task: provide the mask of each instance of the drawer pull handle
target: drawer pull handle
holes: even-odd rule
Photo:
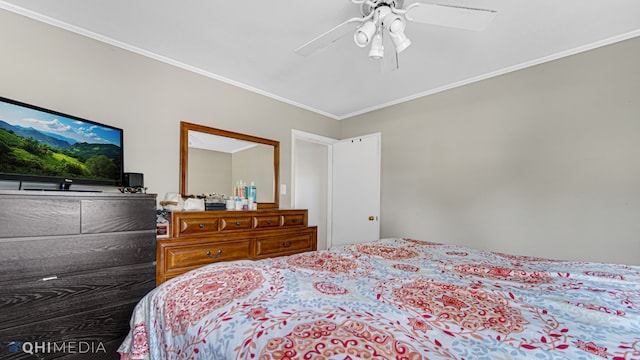
[[[297,223],[297,219],[292,219],[293,224],[294,223]]]
[[[240,220],[239,222],[238,220],[235,224],[238,226],[242,225],[241,224]]]
[[[292,241],[287,241],[289,242],[282,242],[282,244],[281,245],[286,248],[291,246],[292,245]]]
[[[271,220],[267,220],[266,222],[269,226],[271,224]]]
[[[199,228],[203,229],[205,226],[205,224],[201,223],[200,225],[199,223]]]
[[[206,254],[211,258],[215,259],[221,256],[222,252],[223,252],[221,248],[220,251],[219,249],[216,255],[213,255],[211,251],[208,251]]]

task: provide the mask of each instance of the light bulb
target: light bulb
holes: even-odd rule
[[[357,29],[356,33],[354,35],[354,41],[358,47],[362,47],[366,46],[370,42],[372,37],[376,31],[376,25],[370,21],[366,21],[361,27]]]
[[[358,31],[355,35],[355,38],[354,38],[357,45],[361,45],[362,46],[366,45],[369,41],[368,37],[362,32]]]
[[[406,26],[405,20],[397,14],[390,13],[383,18],[383,23],[385,28],[389,31],[390,35],[395,35],[399,33],[403,32]]]

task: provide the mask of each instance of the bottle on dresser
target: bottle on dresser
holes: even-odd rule
[[[238,180],[233,190],[234,193],[235,205],[232,209],[239,210],[257,210],[257,189],[253,180],[250,185],[246,185],[243,180]]]

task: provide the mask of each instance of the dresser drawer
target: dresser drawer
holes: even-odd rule
[[[9,329],[32,323],[37,323],[45,319],[64,317],[78,313],[108,307],[113,304],[105,303],[105,299],[109,299],[110,303],[136,302],[154,288],[155,264],[147,263],[101,269],[100,271],[82,272],[71,274],[57,274],[60,276],[48,276],[47,280],[37,279],[13,282],[0,286],[0,323],[2,328]],[[75,332],[81,332],[86,329],[79,327]],[[71,325],[60,322],[59,327]]]
[[[177,221],[176,227],[179,233],[178,235],[201,234],[214,233],[218,231],[218,227],[219,219],[215,218],[203,217],[199,218],[193,217],[195,218],[178,218]]]
[[[252,229],[253,225],[252,221],[253,217],[249,216],[243,217],[224,217],[220,219],[220,231],[226,231],[243,230]]]
[[[305,234],[301,234],[285,235],[269,237],[260,237],[256,239],[256,257],[265,257],[270,255],[279,254],[299,253],[300,252],[313,250],[313,237],[311,233],[307,233]]]
[[[304,214],[294,214],[290,215],[284,215],[283,218],[283,226],[287,227],[290,226],[303,226],[305,223],[305,218]]]
[[[118,232],[144,230],[154,230],[156,223],[155,208],[156,210],[156,200],[149,198],[134,198],[130,199],[90,199],[81,200],[81,229],[82,233],[97,233]]]
[[[268,228],[278,227],[280,226],[281,216],[256,216],[255,219],[255,228],[261,228],[259,229]]]
[[[238,239],[231,242],[224,242],[216,241],[202,242],[195,244],[173,246],[169,245],[164,249],[165,267],[165,272],[170,273],[174,270],[182,273],[188,269],[215,262],[248,259],[250,256],[250,249],[251,239]]]
[[[156,246],[155,231],[145,231],[118,233],[92,234],[65,236],[33,237],[26,241],[20,238],[10,239],[3,239],[0,243],[0,264],[3,268],[0,272],[0,283],[13,280],[59,276],[63,274],[92,271],[99,271],[104,268],[130,265],[153,262],[156,257],[155,250]]]
[[[156,285],[189,271],[214,262],[241,260],[254,260],[316,250],[317,227],[307,227],[308,219],[307,210],[299,209],[260,209],[248,211],[231,211],[223,210],[171,212],[172,225],[170,239],[158,239],[156,254],[157,259],[156,276]]]
[[[80,202],[76,200],[57,199],[13,198],[3,198],[0,208],[0,238],[79,234],[81,225]]]

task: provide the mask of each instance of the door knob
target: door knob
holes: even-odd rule
[[[374,221],[374,216],[369,216],[368,220],[370,221]]]

